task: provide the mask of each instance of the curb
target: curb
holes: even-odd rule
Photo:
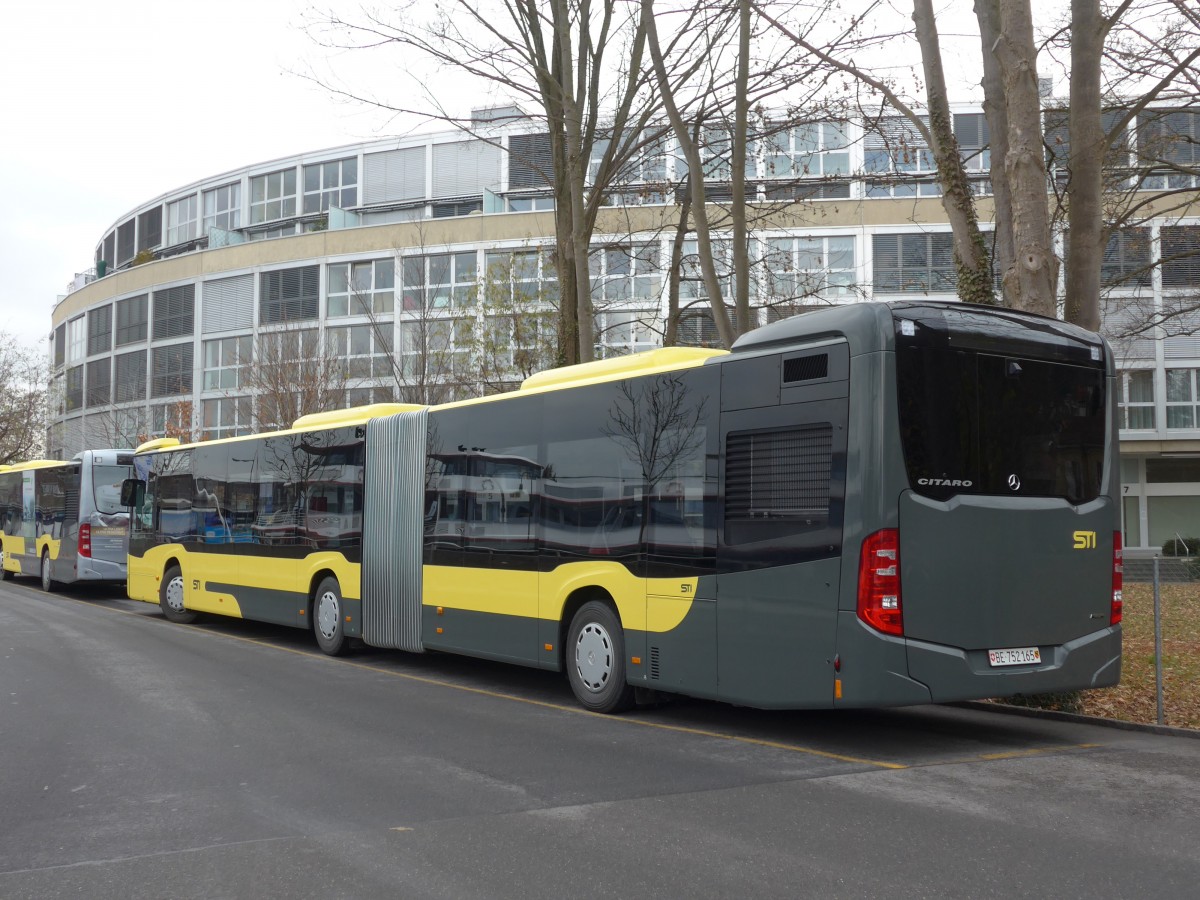
[[[1200,730],[1170,726],[1126,721],[1095,716],[1007,704],[996,702],[972,701],[946,704],[946,705],[1005,714],[1092,725],[1116,729],[1195,739],[1200,739]]]

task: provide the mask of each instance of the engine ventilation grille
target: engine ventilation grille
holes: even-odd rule
[[[651,646],[649,656],[649,674],[651,679],[656,680],[660,678],[660,648]]]
[[[784,361],[783,370],[783,383],[787,384],[797,382],[824,378],[828,376],[828,354],[817,354],[788,359]]]

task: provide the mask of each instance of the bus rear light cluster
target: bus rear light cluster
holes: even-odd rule
[[[902,606],[900,584],[899,538],[897,529],[883,529],[868,536],[863,542],[860,555],[857,606],[857,615],[866,624],[883,633],[898,636],[903,636]]]
[[[91,526],[87,523],[79,525],[78,538],[78,556],[84,558],[90,558],[92,554],[91,541]]]
[[[1110,611],[1110,625],[1117,625],[1122,621],[1123,615],[1123,540],[1121,532],[1114,532],[1113,551],[1112,592]]]

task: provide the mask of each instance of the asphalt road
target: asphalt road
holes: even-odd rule
[[[462,658],[362,650],[343,660],[326,659],[303,632],[222,619],[181,627],[110,589],[44,595],[29,581],[0,586],[0,898],[535,897],[1184,897],[1200,893],[1200,740],[947,707],[845,713],[761,712],[687,700],[618,717],[592,716],[576,706],[561,676]]]

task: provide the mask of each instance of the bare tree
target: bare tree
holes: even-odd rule
[[[46,438],[48,382],[44,350],[22,345],[11,335],[0,334],[0,464],[12,464],[38,456],[43,450]]]
[[[625,4],[607,0],[594,4],[588,0],[498,0],[492,3],[461,0],[438,8],[430,21],[401,16],[394,21],[366,11],[362,21],[351,22],[330,12],[312,32],[326,46],[362,48],[393,45],[406,52],[415,50],[422,58],[494,86],[507,96],[539,110],[531,119],[545,123],[550,160],[527,160],[543,168],[555,200],[556,264],[563,301],[559,307],[559,362],[566,365],[592,358],[591,299],[586,253],[608,182],[653,135],[645,133],[655,108],[642,65],[645,40],[637,14],[624,14]],[[369,101],[393,112],[413,112],[444,121],[497,144],[503,142],[493,134],[484,132],[460,112],[449,111],[426,86],[424,109]],[[360,101],[361,95],[339,91]]]
[[[307,414],[345,407],[348,375],[345,359],[332,348],[322,345],[317,328],[292,325],[279,330],[265,331],[259,334],[253,363],[243,372],[241,387],[256,396],[255,428],[259,431],[290,427],[296,419]]]

